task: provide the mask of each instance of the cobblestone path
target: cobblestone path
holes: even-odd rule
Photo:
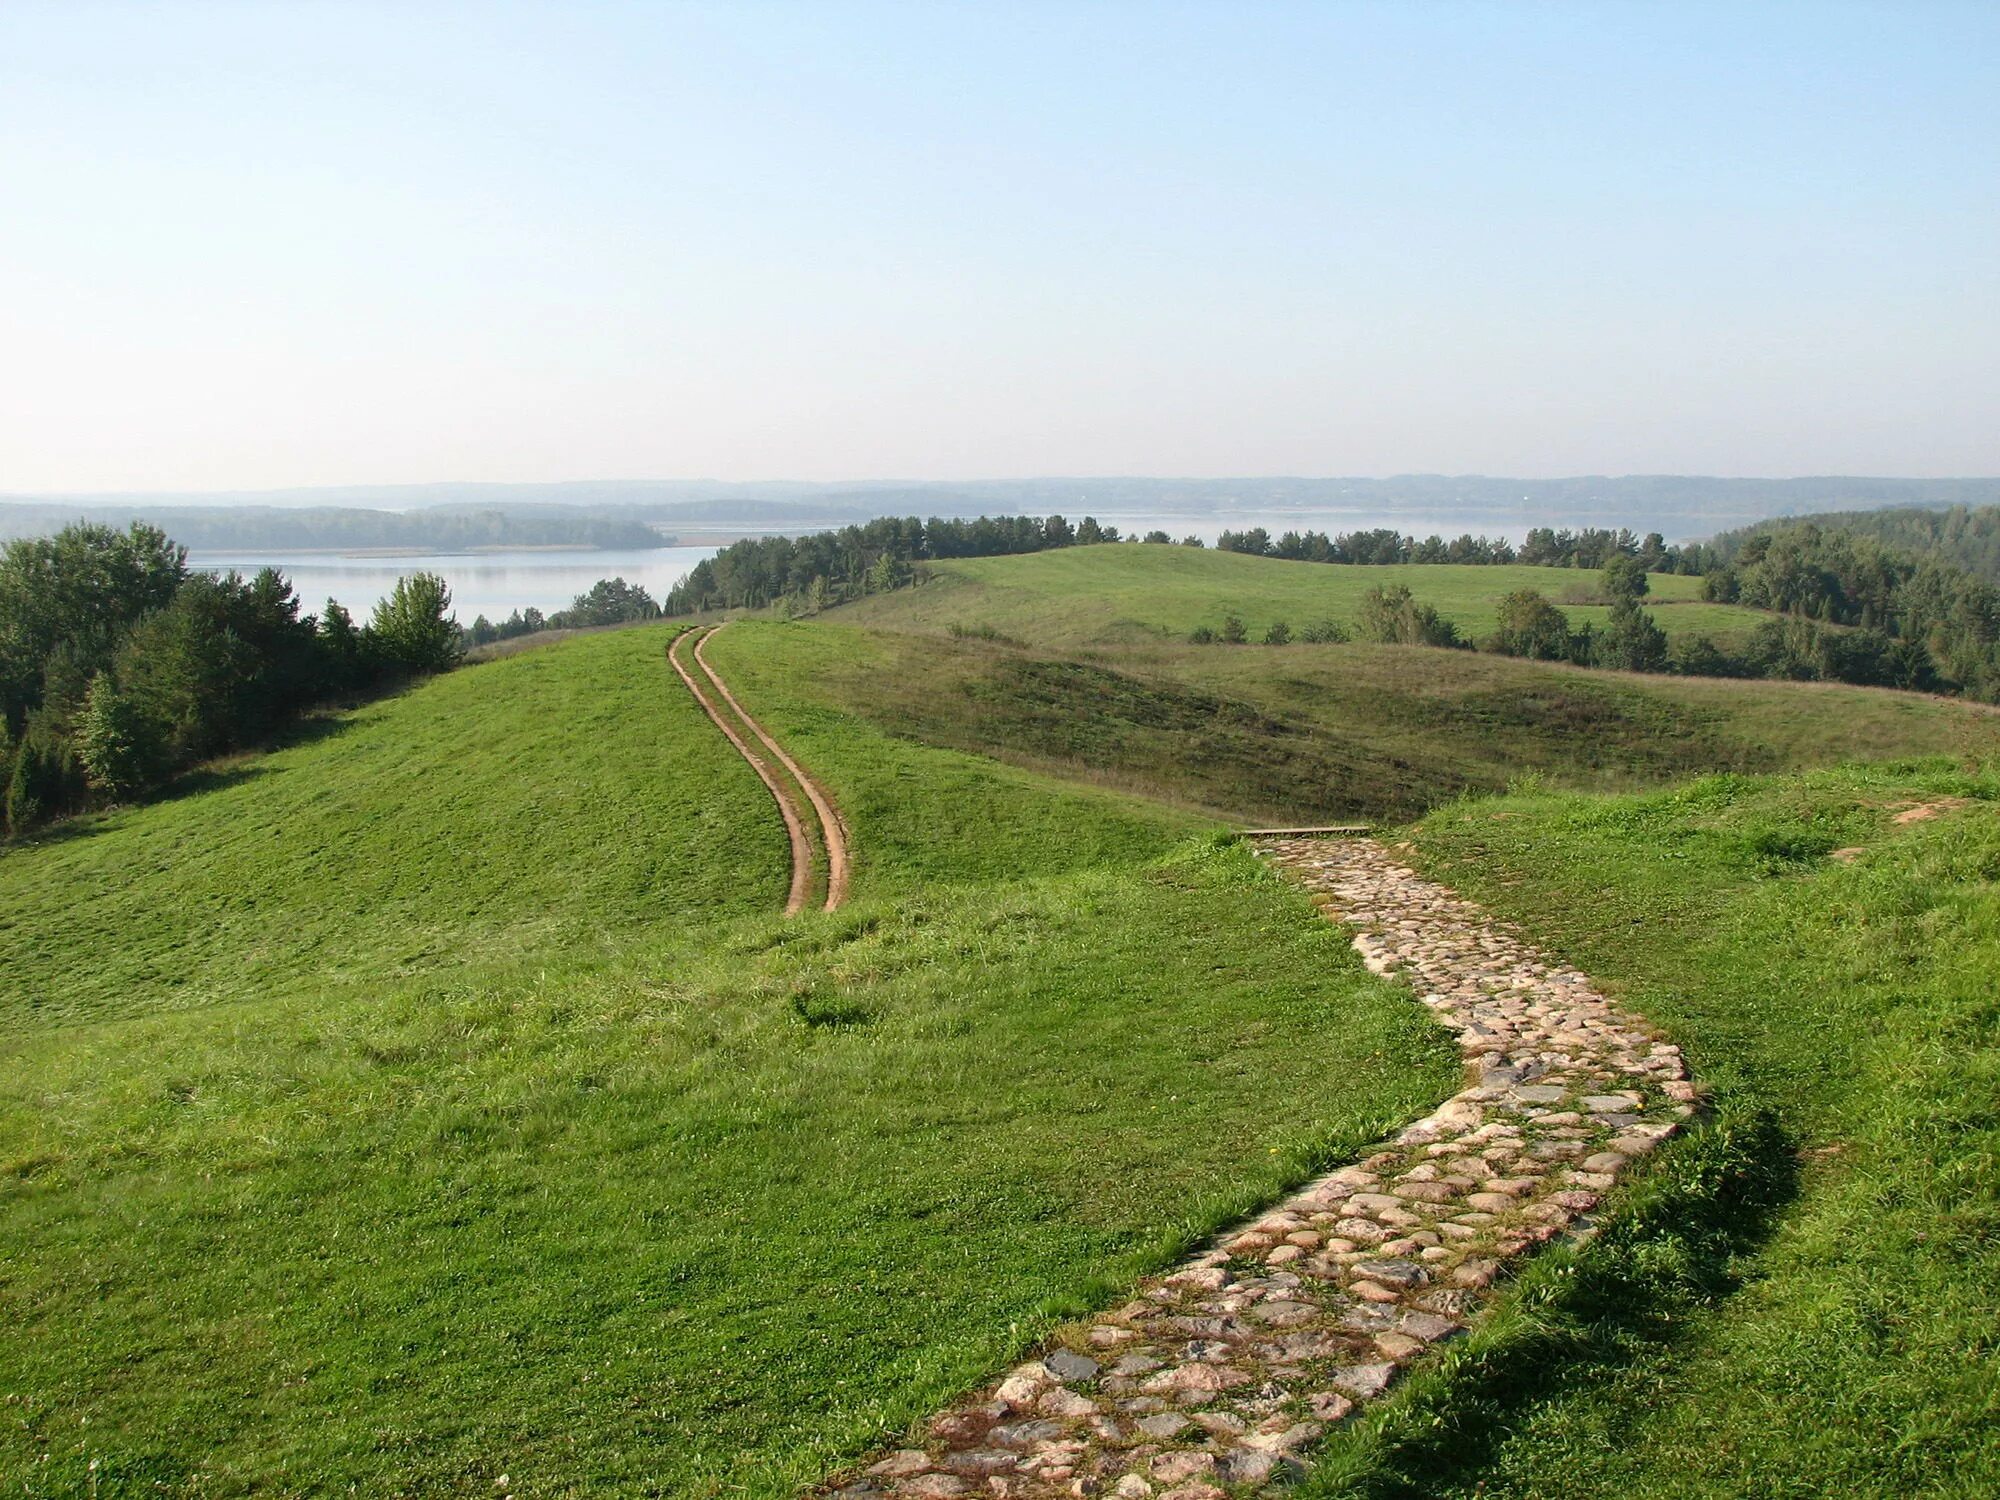
[[[1624,1170],[1692,1114],[1695,1094],[1679,1052],[1599,994],[1586,976],[1545,959],[1507,927],[1407,868],[1369,838],[1258,840],[1259,852],[1306,885],[1328,916],[1355,929],[1354,945],[1371,971],[1401,976],[1459,1041],[1468,1063],[1468,1087],[1356,1164],[1331,1173],[1141,1288],[1129,1304],[1066,1330],[1037,1358],[929,1421],[925,1446],[894,1453],[829,1488],[838,1497],[1102,1496],[1205,1500],[1252,1492],[1299,1471],[1320,1437],[1474,1319],[1510,1260],[1579,1225]]]

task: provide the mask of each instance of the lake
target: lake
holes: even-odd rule
[[[337,599],[358,619],[366,618],[401,576],[423,570],[441,575],[452,589],[454,614],[465,625],[481,614],[497,624],[517,609],[533,606],[547,614],[565,607],[599,579],[619,577],[645,588],[657,601],[698,562],[715,554],[714,547],[668,547],[632,550],[523,550],[415,555],[224,552],[190,553],[190,565],[215,573],[233,569],[247,574],[265,566],[275,567],[292,581],[303,611],[318,613],[329,596]],[[1339,532],[1387,526],[1419,536],[1435,532],[1449,537],[1466,531],[1519,541],[1537,518],[1519,513],[1488,511],[1452,515],[1384,514],[1379,510],[1316,508],[1195,517],[1102,510],[1098,518],[1130,535],[1163,528],[1176,540],[1193,533],[1212,546],[1221,530],[1265,526],[1274,537],[1288,530]],[[1080,507],[1069,518],[1081,520]]]
[[[698,562],[715,554],[714,547],[669,547],[627,550],[531,550],[427,554],[372,554],[211,552],[190,553],[190,566],[214,573],[232,570],[247,574],[270,565],[291,580],[304,612],[319,613],[329,597],[335,598],[358,619],[365,619],[401,576],[417,572],[438,573],[450,586],[455,617],[468,626],[479,614],[498,624],[515,610],[533,606],[546,614],[564,608],[599,579],[620,577],[647,590],[657,601]]]

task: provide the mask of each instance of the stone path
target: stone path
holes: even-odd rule
[[[1384,846],[1364,838],[1258,840],[1259,852],[1305,884],[1329,917],[1355,928],[1354,945],[1371,971],[1402,976],[1459,1040],[1468,1064],[1468,1087],[1356,1164],[1330,1173],[1170,1272],[1145,1283],[1126,1306],[1064,1330],[1040,1357],[929,1421],[925,1446],[896,1452],[822,1491],[840,1497],[1111,1496],[1126,1500],[1220,1500],[1298,1473],[1320,1437],[1474,1319],[1510,1260],[1583,1225],[1605,1189],[1692,1113],[1695,1094],[1679,1051],[1598,994],[1586,976],[1548,960],[1481,910],[1399,864]]]

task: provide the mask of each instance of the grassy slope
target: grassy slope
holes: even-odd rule
[[[1993,1313],[2000,1261],[2000,1021],[1991,982],[2000,965],[2000,781],[1935,762],[1763,780],[1711,779],[1667,795],[1600,802],[1547,798],[1476,804],[1433,817],[1417,834],[1423,862],[1594,973],[1623,985],[1631,1003],[1681,1040],[1715,1093],[1722,1126],[1685,1144],[1662,1172],[1680,1200],[1655,1233],[1583,1252],[1564,1275],[1532,1286],[1559,1329],[1546,1359],[1416,1402],[1391,1441],[1320,1494],[1523,1497],[1986,1496],[2000,1491],[2000,1330]],[[1937,818],[1899,826],[1894,809],[1944,803]]]
[[[688,931],[718,916],[783,902],[783,831],[760,837],[767,795],[674,679],[660,675],[660,633],[607,635],[561,653],[538,653],[443,678],[349,716],[313,742],[245,762],[197,795],[64,827],[43,846],[0,851],[0,1031],[285,994],[364,990],[390,979],[621,941],[635,932]]]
[[[943,631],[948,625],[984,626],[1046,646],[1062,648],[1183,638],[1198,625],[1218,626],[1233,611],[1258,638],[1273,621],[1284,620],[1295,630],[1327,617],[1351,626],[1366,591],[1399,582],[1474,638],[1493,631],[1498,600],[1513,589],[1534,588],[1565,607],[1576,625],[1605,618],[1602,606],[1565,602],[1596,598],[1597,576],[1587,571],[1519,566],[1421,565],[1371,567],[1294,562],[1176,546],[1115,544],[1018,556],[955,560],[931,565],[936,576],[927,585],[869,601],[848,612],[860,622]],[[1745,635],[1766,617],[1754,609],[1701,603],[1699,578],[1656,575],[1649,601],[1668,634],[1708,634],[1722,641]]]
[[[783,844],[774,813],[667,684],[659,630],[594,636],[437,682],[223,789],[115,817],[82,838],[6,853],[9,961],[29,954],[42,1004],[0,1047],[0,1473],[28,1495],[333,1491],[491,1494],[503,1473],[516,1493],[784,1494],[1010,1358],[1043,1317],[1089,1304],[1199,1230],[1451,1087],[1451,1051],[1397,992],[1368,978],[1307,903],[1181,816],[886,737],[819,702],[812,679],[842,652],[839,634],[735,626],[713,653],[844,799],[864,861],[855,904],[838,916],[780,922]],[[125,924],[152,965],[105,984]],[[402,880],[360,871],[358,914],[338,871],[385,862]],[[235,893],[224,932],[203,892]],[[76,904],[87,925],[63,927],[56,885]],[[160,981],[178,945],[190,983]],[[533,914],[530,940],[507,931],[506,914]]]
[[[845,610],[799,633],[841,638],[838,648],[819,647],[814,672],[820,694],[886,728],[933,743],[951,744],[1205,808],[1236,820],[1406,819],[1469,790],[1493,791],[1529,775],[1563,786],[1615,789],[1656,784],[1714,769],[1762,771],[1894,753],[2000,753],[2000,717],[1986,709],[1913,695],[1817,684],[1711,681],[1608,673],[1467,653],[1356,645],[1223,648],[1162,645],[1093,651],[1086,661],[979,640],[858,630]]]

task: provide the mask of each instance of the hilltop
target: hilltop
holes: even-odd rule
[[[1494,630],[1500,600],[1517,589],[1537,589],[1580,624],[1602,624],[1610,611],[1596,570],[1506,565],[1396,564],[1378,566],[1293,562],[1200,548],[1111,544],[1007,556],[942,560],[925,564],[929,581],[915,589],[865,601],[852,611],[859,623],[937,631],[989,629],[1043,646],[1070,648],[1184,641],[1199,626],[1217,627],[1233,612],[1256,640],[1280,619],[1295,631],[1327,618],[1351,629],[1363,597],[1369,589],[1402,585],[1474,639]],[[1670,636],[1703,634],[1726,640],[1746,635],[1769,616],[1750,609],[1702,602],[1701,578],[1655,573],[1647,601]]]

